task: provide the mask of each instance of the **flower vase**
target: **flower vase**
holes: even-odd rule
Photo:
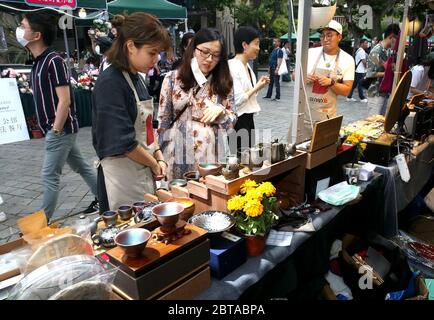
[[[264,250],[266,245],[266,238],[265,236],[251,235],[244,235],[246,242],[246,247],[248,256],[257,256],[261,254]]]

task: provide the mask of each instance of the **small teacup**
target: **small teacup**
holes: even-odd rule
[[[109,227],[116,225],[118,214],[116,211],[106,211],[102,214],[102,218],[106,225]]]
[[[132,216],[132,212],[133,210],[131,206],[127,205],[123,205],[118,208],[118,212],[121,219],[123,220],[127,220],[131,218]]]

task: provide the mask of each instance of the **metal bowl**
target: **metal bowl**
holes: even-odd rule
[[[184,206],[181,204],[173,202],[167,202],[154,206],[152,209],[152,213],[157,219],[160,224],[164,227],[170,227],[175,226],[179,219],[179,215],[184,211]]]
[[[208,175],[214,175],[216,176],[221,175],[222,165],[220,164],[199,164],[198,167],[199,172],[202,177],[204,177]]]
[[[231,215],[227,213],[219,211],[207,211],[194,215],[187,222],[196,226],[206,230],[210,233],[218,233],[229,230],[234,226],[235,222],[235,218]]]
[[[179,187],[183,187],[187,186],[187,180],[183,179],[174,179],[169,182],[169,189],[170,191],[172,187],[175,186]]]
[[[195,204],[193,200],[189,198],[185,197],[180,197],[178,198],[171,198],[167,201],[170,202],[174,202],[183,205],[184,209],[182,213],[180,215],[180,219],[186,221],[193,215],[195,208]]]
[[[151,236],[151,232],[146,229],[140,228],[134,228],[130,229],[127,229],[118,233],[115,237],[114,240],[117,246],[121,247],[124,251],[125,255],[132,257],[137,257],[141,256],[144,249],[147,243]]]

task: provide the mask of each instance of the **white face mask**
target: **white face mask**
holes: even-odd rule
[[[193,57],[191,61],[191,68],[196,81],[201,88],[207,81],[207,79],[202,72],[199,67],[198,61],[197,61],[196,57]]]
[[[16,38],[19,43],[24,47],[26,47],[29,42],[29,41],[24,38],[25,32],[25,30],[20,27],[17,27],[16,32]]]
[[[95,47],[95,52],[97,55],[101,55],[100,51],[100,47],[101,46],[97,45]]]

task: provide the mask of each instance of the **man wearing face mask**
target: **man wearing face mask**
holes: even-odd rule
[[[96,173],[81,154],[77,144],[78,121],[76,115],[76,110],[70,83],[70,78],[64,61],[59,54],[49,47],[55,39],[56,23],[51,15],[44,13],[26,13],[16,32],[17,41],[31,52],[34,58],[34,63],[31,73],[31,83],[39,126],[45,134],[45,156],[42,171],[42,176],[44,192],[42,208],[50,220],[55,211],[60,187],[60,178],[64,164],[68,163],[72,170],[80,174],[88,185],[94,195],[97,195],[96,178]],[[98,203],[96,199],[84,213],[92,213],[98,211]]]

